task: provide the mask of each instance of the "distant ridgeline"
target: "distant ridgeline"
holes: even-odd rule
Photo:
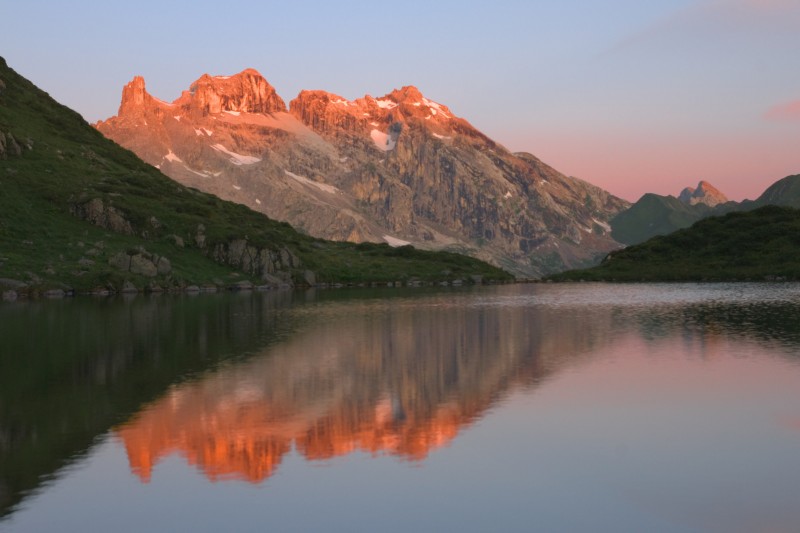
[[[800,175],[793,175],[780,180],[772,185],[755,201],[746,200],[740,203],[729,201],[722,193],[706,182],[701,181],[696,189],[685,188],[678,197],[647,193],[627,210],[621,212],[611,220],[612,236],[617,241],[627,245],[637,244],[657,235],[665,235],[690,226],[699,220],[712,216],[716,216],[735,211],[745,211],[768,205],[786,206],[800,208]]]
[[[175,182],[87,124],[79,114],[63,106],[8,67],[0,57],[0,287],[4,299],[43,293],[151,291],[197,288],[312,285],[322,283],[396,282],[510,280],[512,276],[479,260],[450,253],[426,252],[407,246],[393,248],[386,244],[354,244],[311,238],[242,205],[226,201]]]
[[[582,270],[576,270],[554,275],[548,279],[559,281],[576,280],[615,281],[733,281],[756,280],[800,280],[800,210],[790,207],[769,205],[749,211],[741,211],[703,219],[688,228],[613,252],[598,267]],[[777,189],[785,200],[787,191],[796,191],[800,176],[792,176],[773,185],[755,202],[748,202],[748,207],[767,200]]]

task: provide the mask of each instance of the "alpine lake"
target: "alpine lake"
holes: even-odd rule
[[[382,531],[707,532],[800,532],[800,283],[686,284],[606,284],[572,283],[443,288],[252,292],[172,296],[162,295],[0,303],[0,532]]]

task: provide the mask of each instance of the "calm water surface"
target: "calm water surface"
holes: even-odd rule
[[[646,285],[570,284],[403,291],[241,294],[101,300],[82,299],[0,305],[0,530],[12,532],[67,531],[357,531],[800,532],[800,284],[724,284]]]

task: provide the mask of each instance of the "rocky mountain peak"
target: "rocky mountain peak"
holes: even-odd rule
[[[119,116],[126,116],[142,112],[154,99],[147,93],[144,78],[141,76],[135,76],[129,83],[124,86],[122,96],[120,107],[118,112]]]
[[[727,202],[728,200],[726,196],[707,181],[701,180],[698,184],[697,188],[687,187],[680,192],[679,199],[684,203],[690,205],[694,205],[702,203],[711,207]]]
[[[369,114],[359,101],[352,102],[338,95],[321,90],[303,90],[290,103],[290,113],[303,123],[319,133],[326,134],[338,131],[345,131],[352,132],[364,127],[365,119]]]
[[[413,86],[405,86],[400,89],[396,89],[387,96],[399,103],[414,103],[423,101],[424,97],[417,87]]]
[[[416,86],[405,86],[378,97],[366,96],[352,100],[321,90],[304,90],[286,106],[259,72],[249,69],[232,76],[203,75],[171,105],[155,99],[155,111],[126,121],[114,117],[97,125],[98,129],[180,182],[264,212],[274,219],[287,221],[311,235],[339,240],[384,242],[397,247],[409,243],[422,248],[459,250],[506,266],[525,276],[535,276],[568,266],[587,265],[619,246],[611,237],[607,221],[628,204],[595,187],[563,175],[532,156],[515,156],[441,104],[424,96]],[[128,91],[135,94],[138,81]]]
[[[188,93],[184,93],[180,99],[176,102],[202,115],[215,114],[225,111],[234,112],[259,113],[268,113],[283,112],[287,110],[285,103],[277,94],[275,90],[259,72],[254,69],[246,69],[239,73],[231,76],[211,76],[206,73],[192,84]]]

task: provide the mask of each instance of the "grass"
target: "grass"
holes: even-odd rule
[[[737,212],[701,220],[690,227],[665,236],[655,237],[645,242],[612,253],[597,267],[560,273],[547,278],[556,281],[580,280],[613,281],[733,281],[756,280],[800,280],[800,211],[788,207],[766,206],[749,212]]]

